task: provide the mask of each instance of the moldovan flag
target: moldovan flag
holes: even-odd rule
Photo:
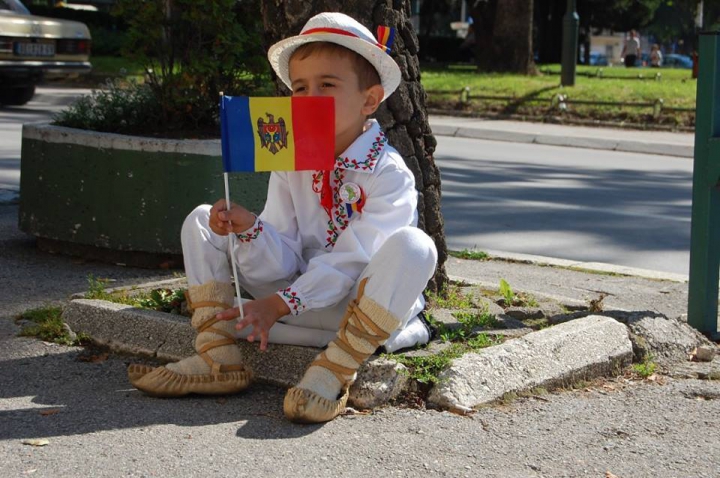
[[[224,172],[286,171],[305,170],[332,170],[334,166],[335,121],[334,116],[334,99],[330,97],[265,97],[221,96],[221,137]]]

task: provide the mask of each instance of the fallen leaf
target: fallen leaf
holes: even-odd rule
[[[223,405],[227,403],[227,398],[223,397],[216,399],[216,403]]]
[[[80,355],[76,359],[81,362],[96,363],[100,363],[105,361],[109,358],[109,353],[105,352],[100,354]]]
[[[50,441],[46,439],[28,439],[22,441],[22,444],[34,446],[39,447],[49,445]]]
[[[606,471],[605,476],[605,478],[619,478],[618,476],[608,471]]]
[[[56,414],[60,412],[60,409],[48,409],[40,411],[40,415],[44,416],[48,416]]]

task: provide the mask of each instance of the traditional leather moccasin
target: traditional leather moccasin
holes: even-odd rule
[[[174,372],[164,367],[158,367],[134,380],[130,377],[131,382],[133,386],[151,396],[168,398],[173,397],[179,397],[191,394],[214,395],[223,395],[237,393],[245,389],[251,384],[253,375],[250,369],[241,365],[221,366],[221,372],[198,375],[185,375]]]
[[[251,369],[240,363],[241,358],[234,353],[237,349],[233,325],[216,317],[216,311],[230,308],[233,291],[230,284],[211,282],[204,285],[190,287],[190,294],[186,294],[188,309],[193,312],[191,323],[198,333],[195,345],[197,354],[174,364],[157,367],[139,364],[133,364],[128,367],[128,379],[133,386],[149,395],[157,397],[178,397],[191,394],[218,395],[232,394],[243,390],[249,386],[253,378]],[[190,295],[200,296],[202,300],[190,301]],[[216,352],[225,348],[224,353],[219,356]]]
[[[293,422],[304,423],[314,423],[330,421],[343,412],[346,406],[349,394],[349,389],[353,382],[357,370],[377,348],[388,339],[389,333],[377,325],[361,308],[359,304],[364,294],[364,289],[367,279],[363,279],[360,285],[357,299],[349,302],[348,308],[339,328],[338,334],[325,351],[318,355],[310,365],[308,371],[313,367],[321,367],[331,372],[342,386],[341,395],[337,400],[330,400],[307,388],[293,387],[286,393],[284,401],[284,411],[287,418]],[[335,347],[345,352],[350,359],[352,366],[342,365],[329,359],[327,352],[331,347]],[[369,347],[365,350],[357,350],[347,335],[352,335],[355,339],[365,341]],[[385,315],[390,315],[384,310]]]
[[[349,386],[345,386],[342,396],[336,400],[329,400],[309,390],[295,387],[289,389],[285,396],[284,403],[284,412],[287,418],[292,421],[298,423],[320,423],[330,421],[343,412],[346,407],[349,394]]]
[[[128,377],[130,382],[133,383],[156,368],[157,367],[141,364],[133,364],[135,363],[129,365],[127,371]]]

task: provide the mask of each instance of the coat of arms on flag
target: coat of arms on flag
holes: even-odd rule
[[[287,141],[288,133],[286,128],[284,119],[281,116],[276,123],[274,120],[274,115],[270,113],[265,113],[268,118],[267,124],[262,118],[259,118],[257,122],[259,135],[261,140],[261,147],[267,148],[272,154],[276,154],[281,149],[287,146]]]

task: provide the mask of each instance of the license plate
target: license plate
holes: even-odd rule
[[[55,55],[55,45],[52,43],[42,43],[20,42],[16,42],[14,49],[15,55],[29,57],[51,57]]]

